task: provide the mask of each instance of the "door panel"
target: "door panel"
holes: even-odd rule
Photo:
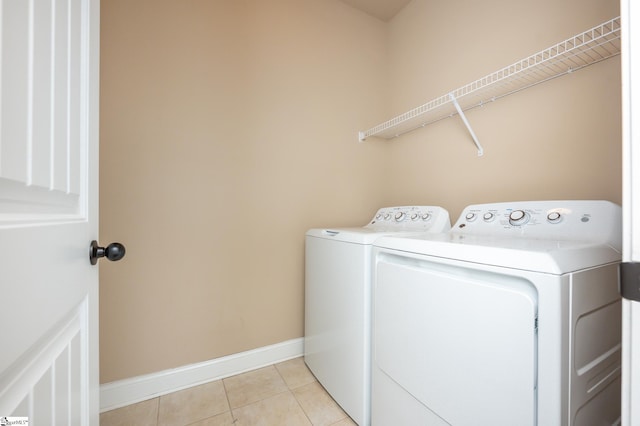
[[[85,123],[88,111],[87,86],[88,77],[86,64],[81,63],[82,58],[87,56],[86,45],[82,46],[82,9],[87,10],[88,1],[75,0],[63,1],[45,1],[3,0],[2,5],[1,51],[0,108],[0,216],[3,225],[46,220],[87,220],[86,200],[80,200],[81,188],[87,174],[81,168],[86,166],[87,147],[81,143],[87,139],[87,127]]]
[[[97,331],[97,268],[90,265],[88,257],[90,240],[97,239],[97,212],[99,0],[3,0],[0,4],[0,288],[3,320],[0,324],[3,349],[0,353],[0,416],[13,415],[27,416],[35,423],[49,423],[52,416],[73,424],[98,424]]]
[[[87,409],[86,401],[77,397],[87,391],[82,375],[86,368],[82,368],[84,356],[83,351],[87,350],[82,330],[86,329],[86,315],[88,305],[85,301],[66,319],[51,329],[47,336],[30,349],[23,358],[2,373],[8,386],[3,391],[2,407],[16,406],[15,410],[6,412],[11,416],[20,417],[29,417],[31,424],[50,424],[52,418],[56,418],[56,424],[82,424],[83,410]]]

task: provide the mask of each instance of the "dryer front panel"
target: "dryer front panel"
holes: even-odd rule
[[[383,253],[376,262],[373,314],[374,369],[386,377],[373,384],[374,414],[378,403],[382,408],[385,403],[376,397],[389,391],[376,386],[398,386],[410,400],[423,406],[416,408],[416,413],[424,413],[426,409],[447,423],[458,426],[490,425],[495,426],[536,425],[537,330],[536,325],[538,296],[535,287],[524,278],[459,266],[445,265],[423,258],[414,258]]]

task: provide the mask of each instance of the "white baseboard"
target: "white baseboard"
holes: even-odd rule
[[[104,412],[212,381],[221,379],[290,359],[302,356],[304,352],[303,345],[303,338],[299,338],[199,363],[173,369],[104,384],[100,386],[100,412]]]

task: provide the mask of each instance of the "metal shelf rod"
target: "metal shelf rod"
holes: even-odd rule
[[[470,134],[478,150],[478,156],[483,156],[483,149],[476,136],[465,115],[453,93],[449,94],[451,100],[455,107],[458,113]]]

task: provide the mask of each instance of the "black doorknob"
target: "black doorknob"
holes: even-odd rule
[[[117,261],[121,259],[125,256],[125,248],[122,244],[115,242],[110,244],[106,247],[99,247],[97,241],[93,240],[90,245],[90,252],[89,256],[91,265],[95,265],[99,258],[105,257],[111,261]]]

